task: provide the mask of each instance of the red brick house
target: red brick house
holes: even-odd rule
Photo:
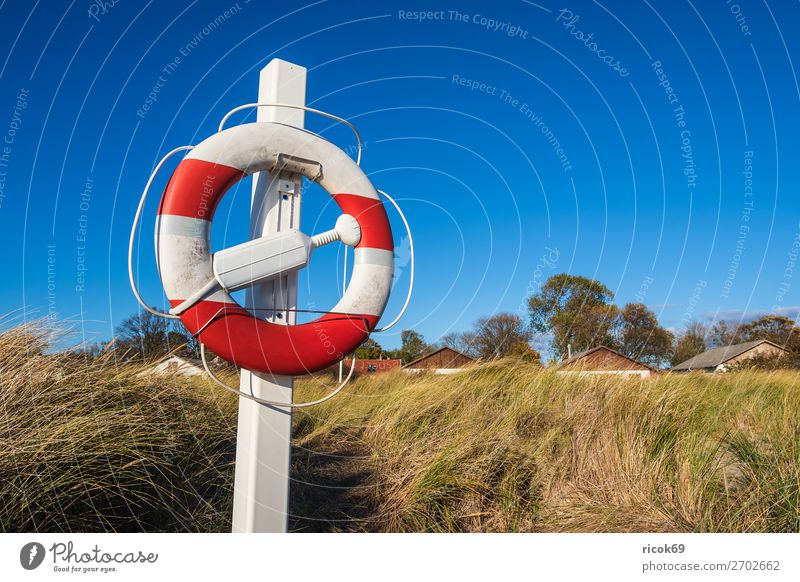
[[[360,359],[356,358],[354,374],[362,375],[380,373],[401,368],[401,359]],[[352,361],[349,359],[344,359],[344,368],[345,374],[348,372]],[[335,367],[338,369],[338,365]]]

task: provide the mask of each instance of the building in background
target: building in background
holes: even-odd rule
[[[458,372],[466,367],[475,363],[475,359],[452,348],[445,346],[422,356],[411,362],[403,366],[403,370],[408,373],[432,372],[436,374],[449,374]]]
[[[727,371],[731,367],[756,357],[765,358],[777,358],[789,354],[787,350],[776,344],[764,339],[752,341],[708,350],[673,367],[671,371],[678,372],[700,371],[708,373]]]
[[[177,356],[171,356],[157,364],[145,372],[146,373],[159,375],[162,374],[174,376],[200,376],[205,375],[201,360],[193,358],[185,358]]]
[[[648,378],[654,375],[658,371],[648,365],[624,355],[610,348],[603,346],[598,346],[576,354],[556,365],[556,372],[560,374],[595,375],[615,375]]]
[[[356,358],[354,374],[362,375],[386,372],[392,370],[401,368],[401,359],[360,359]],[[346,375],[351,365],[352,359],[344,359],[344,369]],[[338,370],[338,364],[334,367]]]

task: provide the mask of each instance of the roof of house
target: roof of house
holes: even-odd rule
[[[579,360],[596,352],[602,350],[607,351],[619,357],[649,369],[652,371],[656,371],[656,369],[649,365],[633,358],[631,358],[606,346],[597,346],[575,354],[569,358],[560,362],[555,366],[558,368],[567,366],[573,364]]]
[[[706,351],[683,362],[673,366],[672,370],[696,370],[709,368],[713,368],[730,360],[746,352],[763,343],[767,343],[786,352],[784,348],[768,340],[762,339],[711,349]]]
[[[426,353],[409,363],[404,365],[403,368],[407,368],[412,366],[417,363],[443,351],[447,350],[451,351],[472,361],[476,361],[476,359],[453,348],[449,346],[444,346],[431,352]]]

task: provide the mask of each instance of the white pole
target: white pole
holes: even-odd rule
[[[286,532],[287,520],[291,450],[291,410],[266,407],[244,398],[239,398],[239,406],[232,531],[237,532]],[[251,207],[250,236],[255,238],[292,228],[300,229],[301,175],[284,173],[262,172],[254,175]],[[247,293],[247,306],[260,317],[277,324],[294,324],[296,315],[295,309],[297,298],[297,274],[293,273],[272,282],[260,285]],[[258,103],[281,103],[305,106],[306,68],[274,58],[260,73]],[[275,401],[291,402],[293,393],[293,376],[274,376],[242,370],[240,388],[258,397]],[[258,107],[257,122],[273,121],[304,128],[304,111],[286,108]]]
[[[342,245],[343,259],[343,265],[342,288],[342,295],[344,295],[346,289],[347,283],[347,245]],[[338,381],[340,385],[343,382],[344,370],[344,360],[339,361],[338,376]]]

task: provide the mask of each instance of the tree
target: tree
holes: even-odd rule
[[[800,351],[800,330],[795,325],[795,321],[785,316],[771,315],[765,315],[749,323],[740,325],[738,337],[740,341],[752,341],[760,339],[766,339],[783,347],[793,352]]]
[[[183,357],[200,358],[200,345],[199,341],[185,330],[180,323],[174,323],[167,335],[167,350]]]
[[[414,330],[403,330],[401,333],[401,346],[396,355],[401,359],[403,363],[408,363],[422,356],[430,347],[424,340],[423,336]]]
[[[155,315],[147,311],[142,311],[132,315],[123,321],[116,329],[118,348],[133,358],[147,361],[159,358],[168,353],[180,348],[179,353],[184,356],[197,357],[199,353],[199,344],[197,340],[185,331],[182,325]]]
[[[449,347],[464,354],[474,357],[479,357],[475,348],[475,335],[471,332],[468,331],[464,332],[451,332],[442,337],[440,341],[442,345]]]
[[[168,333],[170,329],[170,323],[167,319],[159,317],[147,311],[140,311],[125,319],[116,329],[119,348],[128,353],[133,357],[146,360],[150,360],[161,356],[168,351]]]
[[[695,322],[690,324],[680,335],[677,339],[672,355],[671,362],[673,366],[683,362],[707,350],[706,337],[708,331],[706,327],[699,323]]]
[[[563,356],[567,351],[567,345],[571,344],[574,351],[580,351],[599,345],[614,345],[613,333],[618,323],[618,309],[609,303],[613,300],[613,293],[604,285],[598,281],[584,277],[563,273],[550,277],[542,286],[539,292],[529,297],[528,304],[532,330],[541,333],[553,332],[553,349],[557,356]]]
[[[766,339],[791,351],[800,351],[800,330],[796,326],[795,321],[785,316],[773,315],[765,315],[747,323],[734,324],[723,320],[716,322],[710,329],[708,335],[708,344],[714,347],[721,347],[754,340]]]
[[[116,342],[100,341],[101,342],[84,343],[75,350],[78,353],[89,359],[93,359],[99,357],[111,347]]]
[[[531,330],[527,329],[519,316],[509,313],[501,313],[486,317],[481,317],[475,322],[473,335],[475,350],[479,357],[483,359],[489,359],[508,356],[514,346],[521,343],[527,344],[532,336]]]
[[[381,359],[386,353],[378,342],[371,338],[369,338],[355,350],[355,357],[358,359]]]
[[[654,365],[659,365],[669,360],[673,339],[673,334],[662,327],[659,323],[654,312],[641,303],[628,303],[621,312],[619,348],[624,355]]]
[[[569,339],[567,343],[571,344],[573,354],[598,346],[606,346],[614,349],[618,348],[616,339],[619,335],[620,309],[614,305],[591,305],[584,308],[577,317],[568,319],[570,327],[567,327],[563,320],[568,318],[557,318],[554,330],[558,335]],[[560,355],[564,355],[566,351],[566,342]]]
[[[540,366],[542,365],[541,354],[527,342],[520,341],[512,345],[507,355],[513,358],[519,359],[526,362],[536,364]]]
[[[707,334],[707,342],[710,347],[723,347],[739,343],[740,333],[739,325],[731,325],[728,321],[720,320],[712,325]]]

